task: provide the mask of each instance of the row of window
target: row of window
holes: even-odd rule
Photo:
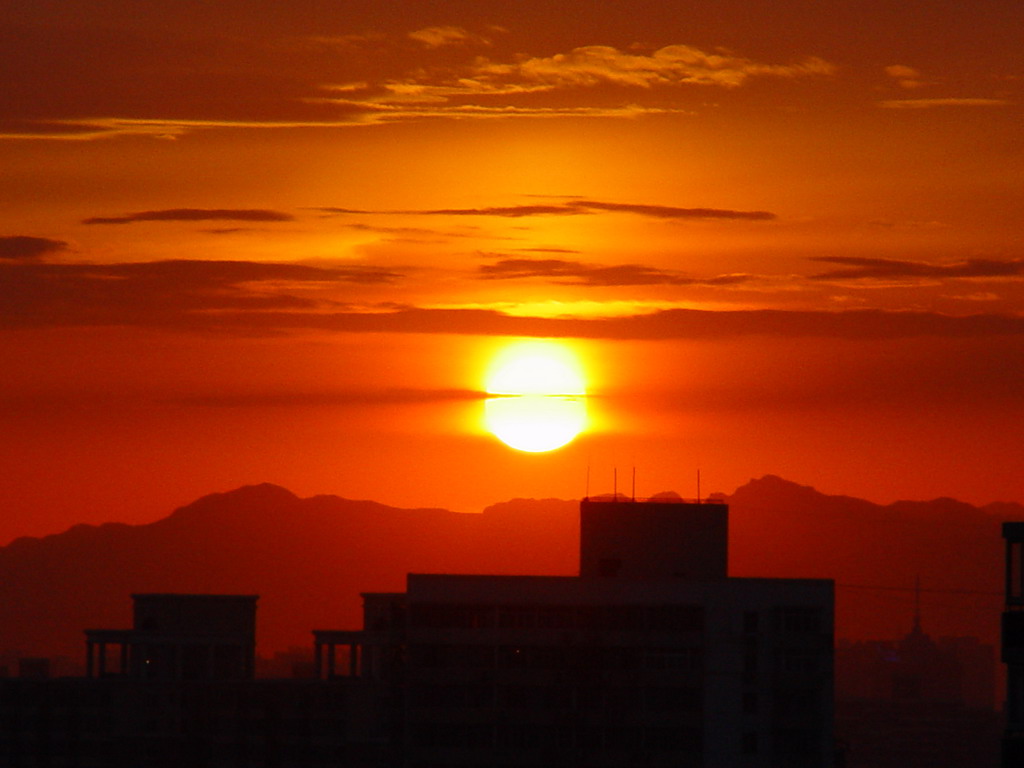
[[[427,668],[574,670],[683,670],[700,671],[703,664],[703,650],[697,646],[669,649],[648,649],[635,647],[557,646],[506,645],[498,646],[458,644],[417,644],[410,647],[410,659],[413,666]]]
[[[494,708],[505,711],[515,710],[538,711],[596,711],[701,712],[703,708],[703,690],[696,686],[615,686],[609,687],[587,686],[534,686],[471,684],[456,685],[418,685],[410,689],[410,704],[415,707],[434,709],[467,709],[480,710]]]
[[[704,609],[697,605],[632,606],[628,605],[594,606],[491,606],[433,604],[416,604],[411,607],[410,623],[413,628],[519,628],[686,632],[701,632],[704,627]]]

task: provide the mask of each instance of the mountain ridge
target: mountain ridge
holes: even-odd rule
[[[312,627],[358,627],[361,592],[402,590],[407,572],[575,575],[578,562],[578,501],[555,499],[512,499],[487,506],[477,514],[435,508],[410,509],[328,495],[301,498],[282,486],[263,483],[203,496],[155,521],[137,525],[121,523],[81,524],[41,538],[21,537],[0,548],[0,653],[31,655],[81,655],[82,628],[128,626],[131,592],[226,592],[260,594],[260,647],[278,648],[307,644]],[[730,575],[743,576],[833,578],[837,583],[837,631],[842,636],[897,636],[909,629],[912,605],[911,587],[918,576],[929,590],[968,590],[996,594],[1001,589],[1002,559],[1001,520],[1024,519],[1023,506],[1005,501],[979,507],[948,499],[882,505],[848,496],[831,496],[771,474],[752,480],[722,498],[730,504]],[[942,601],[930,599],[923,604],[926,626],[937,634],[971,635],[995,642],[999,600],[942,593]],[[898,585],[900,590],[874,593],[848,585]]]

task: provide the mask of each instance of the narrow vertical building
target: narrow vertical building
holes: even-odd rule
[[[1005,573],[1005,608],[1002,619],[1002,659],[1007,667],[1006,729],[1003,741],[1003,766],[1017,768],[1024,764],[1024,522],[1008,522],[1003,524],[1003,535],[1006,546]]]

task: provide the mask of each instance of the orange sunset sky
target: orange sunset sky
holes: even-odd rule
[[[616,466],[622,491],[635,465],[638,495],[672,489],[692,497],[699,467],[705,491],[726,491],[765,473],[875,501],[952,496],[976,503],[1024,499],[1024,218],[1024,6],[1017,0],[605,2],[150,0],[0,2],[0,430],[0,540],[57,532],[77,522],[148,522],[203,494],[268,480],[304,495],[322,493],[468,511],[515,496],[576,498],[610,489]],[[589,428],[563,449],[531,455],[508,448],[482,428],[486,371],[505,344],[525,336],[562,340],[586,375]]]

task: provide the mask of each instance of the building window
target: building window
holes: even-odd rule
[[[759,614],[755,611],[745,611],[743,614],[743,633],[748,635],[758,633]]]
[[[677,632],[699,632],[704,630],[704,611],[701,606],[691,605],[669,605],[665,606],[652,606],[647,609],[647,625],[649,630],[654,631]]]
[[[412,606],[410,613],[412,626],[416,628],[488,628],[494,626],[494,608],[487,606],[462,605],[419,604]]]
[[[820,702],[822,697],[818,689],[812,688],[795,688],[775,690],[775,705],[777,714],[784,717],[798,718],[802,721],[806,722],[820,717],[822,710]]]
[[[780,667],[783,672],[791,674],[813,674],[819,672],[821,659],[819,652],[814,650],[798,649],[786,649],[780,652]]]
[[[822,611],[818,608],[810,607],[781,607],[775,609],[775,628],[779,631],[789,633],[816,633],[821,631],[823,623]]]

